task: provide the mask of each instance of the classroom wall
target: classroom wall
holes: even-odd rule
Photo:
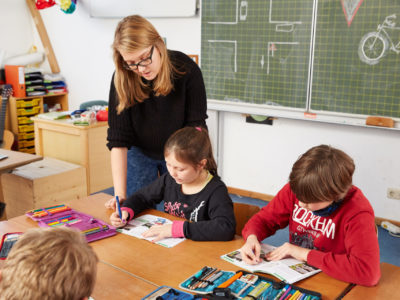
[[[365,128],[283,119],[275,120],[272,126],[246,123],[242,114],[210,111],[208,124],[214,145],[222,145],[217,150],[221,175],[226,184],[236,188],[274,195],[286,183],[292,165],[297,158],[310,147],[324,143],[344,150],[354,158],[356,165],[354,183],[362,189],[371,202],[378,217],[400,221],[400,200],[387,199],[386,192],[388,187],[400,189],[400,132],[381,129]],[[109,83],[113,70],[110,46],[112,42],[114,30],[118,20],[114,19],[94,19],[89,17],[88,8],[89,0],[79,0],[77,6],[77,10],[71,15],[65,14],[56,7],[43,10],[41,14],[46,26],[62,73],[65,77],[70,91],[70,109],[76,109],[81,102],[94,99],[107,99]],[[40,47],[40,40],[35,32],[35,28],[31,20],[24,0],[0,0],[0,30],[1,34],[0,49],[6,49],[8,57],[28,50],[33,41]],[[200,17],[190,18],[150,19],[162,36],[166,37],[168,47],[190,54],[198,54],[200,50]],[[222,132],[217,143],[217,127]]]

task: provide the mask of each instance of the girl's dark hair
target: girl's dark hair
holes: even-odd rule
[[[355,168],[354,162],[347,154],[340,150],[327,145],[320,145],[310,149],[299,158],[293,166],[289,178],[289,183],[292,190],[300,201],[306,203],[311,203],[329,201],[339,201],[341,196],[346,193],[352,184],[352,178]]]
[[[213,154],[211,142],[207,130],[201,127],[186,127],[176,131],[175,133],[170,136],[165,145],[164,150],[164,155],[166,156],[173,152],[178,160],[192,165],[195,167],[204,159],[208,160],[205,167],[212,175],[217,175],[217,166]]]

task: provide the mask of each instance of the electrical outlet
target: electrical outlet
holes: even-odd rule
[[[400,200],[400,189],[396,188],[388,188],[387,191],[387,197],[391,199],[395,199]]]

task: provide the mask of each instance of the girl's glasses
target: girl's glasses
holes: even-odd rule
[[[149,57],[146,58],[142,60],[137,63],[133,63],[129,64],[128,63],[124,61],[123,64],[124,68],[128,70],[131,70],[136,71],[140,65],[141,66],[144,67],[150,65],[152,62],[152,55],[154,50],[154,46],[152,46]]]

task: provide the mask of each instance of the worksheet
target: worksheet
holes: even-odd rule
[[[125,227],[117,229],[118,232],[132,236],[138,238],[147,240],[152,242],[155,237],[145,238],[141,235],[155,225],[159,225],[172,224],[171,220],[153,215],[147,214],[146,215],[140,216],[131,220]],[[185,238],[167,238],[159,241],[154,244],[156,244],[169,248],[173,247],[185,240]]]

